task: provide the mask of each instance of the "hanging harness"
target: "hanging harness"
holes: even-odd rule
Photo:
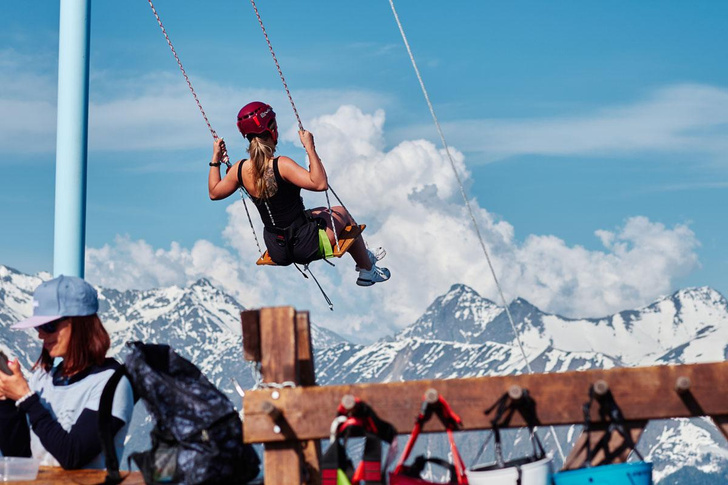
[[[270,168],[273,172],[277,187],[276,193],[268,197],[251,197],[257,207],[264,222],[264,239],[272,260],[278,265],[286,266],[292,263],[306,264],[326,256],[326,248],[331,255],[330,243],[322,252],[319,232],[327,226],[323,218],[313,217],[310,211],[305,211],[300,195],[301,188],[282,179],[278,170],[278,158],[274,158]],[[242,168],[245,161],[238,162],[237,179],[239,184],[243,186]]]
[[[523,389],[520,399],[513,399],[509,393],[504,393],[484,414],[488,415],[495,411],[494,416],[491,421],[492,428],[495,439],[495,464],[483,466],[475,466],[468,471],[469,479],[478,483],[487,482],[489,472],[506,468],[515,468],[516,483],[520,484],[522,479],[522,466],[542,460],[547,457],[544,448],[535,430],[539,423],[536,412],[536,404],[527,389]],[[509,425],[513,416],[516,412],[520,414],[526,424],[533,449],[532,455],[505,461],[503,455],[501,434],[500,429]],[[478,462],[489,441],[485,440],[473,462]],[[550,463],[545,465],[550,467]]]
[[[392,425],[378,416],[371,407],[359,398],[355,398],[354,406],[350,409],[345,408],[343,404],[339,405],[337,412],[337,416],[332,423],[331,444],[322,457],[321,463],[322,485],[356,485],[362,483],[369,485],[384,484],[383,469],[381,460],[382,450],[382,440],[390,444],[390,451],[394,447],[396,431]],[[361,461],[355,470],[351,461],[346,453],[346,443],[350,437],[365,437],[364,449]]]
[[[429,462],[447,468],[450,472],[450,483],[460,485],[468,485],[468,480],[465,470],[465,466],[455,443],[453,431],[462,427],[462,420],[451,408],[445,399],[440,394],[433,404],[425,398],[422,403],[421,409],[416,419],[415,425],[403,452],[394,470],[390,475],[390,485],[428,485],[433,483],[420,478],[422,471]],[[446,429],[452,457],[452,463],[438,458],[422,456],[417,457],[411,465],[404,465],[409,456],[424,425],[433,415],[437,416]]]
[[[585,467],[590,467],[593,459],[597,452],[601,450],[608,456],[619,454],[625,447],[630,449],[644,462],[644,458],[636,448],[636,444],[633,440],[630,433],[625,427],[625,422],[624,417],[612,394],[611,390],[607,390],[605,394],[598,397],[593,385],[589,390],[589,401],[583,405],[583,410],[585,423],[585,427],[584,431],[587,435],[586,444],[586,451],[587,457],[585,463]],[[595,430],[591,420],[591,407],[594,401],[598,401],[599,407],[598,412],[601,420],[608,423],[607,431],[596,444],[592,448],[588,434]],[[616,450],[610,451],[609,446],[610,439],[613,432],[617,432],[622,437],[624,441],[622,446]]]

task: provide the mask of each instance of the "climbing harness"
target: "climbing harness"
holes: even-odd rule
[[[524,360],[526,368],[529,374],[533,374],[533,370],[529,361],[519,334],[509,308],[481,233],[469,200],[467,196],[461,179],[438,119],[435,112],[412,52],[408,41],[394,5],[393,0],[389,0],[392,11],[424,96],[442,143],[451,167],[455,176],[461,194],[477,235],[482,250],[484,254],[507,316],[508,320],[516,338],[517,343]],[[559,441],[554,429],[552,425],[550,428],[562,461],[564,461],[565,457]]]
[[[491,436],[495,436],[495,464],[487,465],[475,465],[467,471],[468,478],[471,485],[549,485],[552,472],[552,458],[546,454],[535,429],[538,424],[535,402],[526,389],[522,389],[517,400],[512,398],[508,392],[504,394],[484,413],[488,415],[495,410],[495,415],[491,421],[493,432]],[[513,416],[516,412],[520,414],[527,426],[533,450],[533,455],[511,460],[506,462],[503,456],[500,428],[508,426]],[[484,443],[474,461],[478,462],[490,438]]]
[[[460,485],[468,485],[468,479],[463,461],[455,443],[453,431],[462,427],[462,420],[450,407],[446,400],[441,395],[433,396],[434,391],[430,390],[425,394],[420,411],[416,419],[413,430],[402,454],[394,470],[390,475],[390,485],[430,485],[434,483],[421,478],[421,474],[428,463],[435,464],[450,471],[450,483]],[[413,463],[409,465],[405,464],[418,438],[424,424],[430,420],[433,415],[437,416],[446,429],[452,457],[452,463],[438,458],[422,456],[416,457]]]
[[[629,431],[625,425],[625,419],[610,389],[600,396],[591,385],[589,391],[589,401],[583,404],[586,459],[582,468],[563,471],[555,474],[553,478],[555,485],[652,485],[652,463],[644,461],[643,457],[637,449]],[[592,466],[592,461],[599,451],[603,452],[606,460],[610,461],[615,457],[621,454],[626,449],[631,449],[640,461]],[[602,422],[607,423],[606,431],[593,447],[591,443],[590,434],[598,429],[591,421],[591,408],[595,400],[599,405],[598,413]],[[623,439],[623,444],[614,450],[609,450],[609,444],[614,432],[618,433]]]
[[[396,430],[391,424],[381,419],[368,404],[359,399],[348,395],[350,407],[340,404],[337,410],[337,416],[331,424],[331,434],[330,445],[324,454],[321,461],[322,485],[356,485],[360,483],[373,484],[384,484],[383,469],[386,470],[386,465],[382,467],[381,459],[382,451],[382,441],[392,444],[396,442]],[[355,470],[346,453],[346,443],[349,438],[360,436],[365,437],[363,456]]]

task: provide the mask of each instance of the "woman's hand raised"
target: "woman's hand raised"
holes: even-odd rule
[[[300,130],[299,133],[300,139],[303,146],[307,151],[311,150],[315,150],[315,147],[313,134],[306,130]]]
[[[4,373],[0,373],[0,395],[1,397],[13,400],[17,400],[29,393],[30,389],[27,382],[22,373],[20,365],[17,359],[13,361],[9,361],[8,366],[13,373],[12,377]]]
[[[226,153],[226,148],[224,140],[222,137],[215,139],[213,147],[213,158],[212,163],[219,163],[223,161],[224,156]]]

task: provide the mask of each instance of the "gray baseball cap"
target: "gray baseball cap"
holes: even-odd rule
[[[51,280],[44,282],[35,290],[33,298],[33,316],[10,327],[15,329],[32,328],[66,317],[92,315],[98,312],[98,299],[96,290],[81,278],[62,275]]]

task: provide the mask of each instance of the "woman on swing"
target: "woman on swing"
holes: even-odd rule
[[[209,196],[213,201],[227,198],[241,186],[248,192],[257,208],[265,227],[264,234],[265,245],[272,260],[278,265],[305,264],[329,255],[336,244],[334,230],[338,234],[346,226],[355,223],[343,206],[333,206],[330,211],[324,207],[305,210],[300,193],[301,189],[323,191],[328,189],[327,175],[315,148],[313,135],[304,129],[298,133],[309,159],[309,171],[303,168],[290,158],[283,156],[274,157],[278,136],[275,114],[270,106],[261,102],[252,102],[243,107],[237,115],[237,128],[250,143],[247,150],[251,157],[234,164],[225,176],[221,179],[220,168],[225,148],[222,138],[215,140],[208,181]],[[390,270],[376,266],[379,257],[367,249],[361,234],[350,247],[348,251],[355,261],[358,273],[357,286],[369,286],[390,279]],[[332,213],[335,227],[331,225]]]

